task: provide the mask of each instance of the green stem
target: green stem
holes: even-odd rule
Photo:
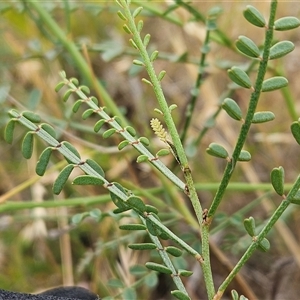
[[[259,234],[259,235],[254,238],[251,244],[247,250],[241,258],[237,264],[224,281],[220,286],[217,294],[219,295],[223,294],[223,293],[230,283],[246,262],[252,255],[255,250],[258,246],[261,241],[265,238],[268,233],[274,226],[274,225],[284,212],[287,208],[293,199],[300,188],[300,177],[299,175],[292,188],[286,198],[282,201],[280,205],[273,214],[265,226]],[[220,299],[219,297],[215,299]]]
[[[227,165],[224,172],[223,177],[217,192],[214,198],[211,206],[208,213],[209,218],[213,217],[222,199],[232,175],[234,169],[239,156],[247,137],[257,105],[260,95],[265,74],[266,74],[269,54],[272,43],[273,37],[273,28],[275,17],[277,5],[277,1],[273,0],[271,4],[270,15],[268,26],[266,33],[265,41],[264,46],[263,56],[259,66],[257,79],[254,87],[254,91],[251,95],[249,107],[247,113],[244,124],[242,126],[238,139],[237,143],[233,152],[231,161]]]
[[[123,115],[110,96],[100,82],[96,79],[94,77],[87,62],[86,62],[76,46],[73,41],[68,38],[61,28],[54,20],[51,16],[40,3],[42,3],[38,1],[26,1],[27,4],[34,9],[39,16],[43,23],[47,25],[49,29],[69,53],[73,59],[74,62],[80,72],[82,77],[88,81],[90,85],[93,85],[96,90],[99,94],[103,100],[105,104],[111,111],[113,115],[119,116],[122,121],[124,125],[129,123]]]

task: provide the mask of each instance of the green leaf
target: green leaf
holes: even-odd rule
[[[75,113],[78,111],[83,101],[83,100],[80,99],[78,100],[73,104],[72,111]]]
[[[105,119],[101,119],[95,124],[94,129],[95,130],[93,131],[98,132],[106,122],[106,120]]]
[[[238,158],[238,161],[242,161],[240,162],[246,161],[250,161],[251,159],[251,155],[248,151],[244,150],[241,150],[241,152]]]
[[[127,246],[131,249],[136,250],[150,250],[157,249],[156,245],[153,243],[137,243],[135,244],[130,244]]]
[[[182,254],[182,250],[176,247],[172,246],[167,246],[166,248],[165,246],[165,251],[171,255],[175,257],[180,257]]]
[[[113,135],[116,131],[116,129],[115,128],[111,128],[109,129],[104,132],[103,132],[102,136],[104,137],[102,138],[108,138]]]
[[[140,213],[144,213],[146,211],[146,207],[142,199],[138,197],[134,196],[130,196],[127,200],[127,204],[131,206],[132,208]]]
[[[63,141],[61,144],[64,146],[70,151],[79,159],[81,159],[80,155],[76,148],[73,145],[66,141]],[[72,162],[77,163],[76,161],[72,161]]]
[[[56,85],[55,90],[57,92],[66,84],[62,81],[63,82],[60,82]]]
[[[256,112],[253,117],[252,122],[253,123],[257,124],[258,123],[262,123],[271,121],[275,119],[275,114],[269,111],[262,111],[260,112]]]
[[[249,76],[243,70],[235,66],[228,70],[228,74],[231,80],[237,84],[238,85],[245,88],[251,88],[252,86]]]
[[[232,290],[231,292],[232,300],[239,300],[239,296],[236,290]]]
[[[162,70],[158,75],[157,77],[160,82],[164,77],[166,75],[166,71],[164,70]]]
[[[77,78],[73,77],[68,80],[76,86],[78,86],[79,82]],[[66,79],[66,76],[62,76],[65,77]]]
[[[136,161],[138,162],[136,163],[147,162],[148,160],[148,156],[146,155],[140,155],[141,156],[138,156]]]
[[[49,162],[51,154],[52,154],[53,148],[49,147],[47,147],[41,154],[37,163],[36,168],[36,172],[39,176],[43,176],[45,172]]]
[[[97,177],[90,175],[81,175],[79,176],[78,176],[73,180],[72,184],[79,185],[103,185],[104,183],[105,182],[101,179]]]
[[[151,35],[150,34],[146,34],[143,41],[144,46],[147,47],[150,41]]]
[[[149,273],[146,267],[142,265],[135,265],[131,267],[130,266],[129,271],[130,273],[135,276],[141,276],[145,275]]]
[[[144,23],[143,20],[139,20],[137,24],[137,28],[138,32],[141,32],[143,28]]]
[[[124,200],[123,200],[118,196],[110,191],[110,195],[112,200],[114,203],[119,209],[117,212],[117,213],[129,210],[131,207],[126,204],[125,204]],[[118,188],[121,192],[125,194],[125,191],[123,187],[118,183],[114,183],[114,186]]]
[[[63,101],[66,102],[70,96],[74,91],[73,89],[68,89],[64,94],[62,98]]]
[[[146,204],[146,212],[149,213],[153,213],[157,215],[158,213],[158,209],[155,207],[151,205]]]
[[[95,171],[100,175],[103,177],[105,177],[105,174],[103,170],[99,164],[93,160],[92,159],[88,159],[84,162],[87,164]]]
[[[90,109],[85,110],[82,115],[82,119],[85,120],[89,117],[94,113],[94,109],[90,108]]]
[[[40,116],[30,111],[24,111],[23,113],[22,111],[22,116],[23,116],[29,120],[34,123],[40,123],[41,121],[41,120]]]
[[[292,42],[288,41],[282,41],[277,43],[270,48],[270,52],[269,59],[276,59],[282,57],[286,55],[294,50],[295,46]]]
[[[280,76],[277,76],[270,78],[264,81],[263,80],[262,88],[262,92],[266,92],[271,91],[278,89],[279,89],[288,85],[288,80],[284,77]]]
[[[110,279],[107,284],[108,286],[116,288],[124,288],[124,286],[121,280],[116,278],[112,278],[114,279]]]
[[[150,143],[148,138],[144,137],[140,137],[142,138],[139,138],[139,142],[140,142],[145,146],[149,146]]]
[[[274,29],[278,31],[283,31],[292,29],[296,28],[300,26],[300,21],[298,18],[289,16],[291,17],[284,17],[279,19],[274,22]]]
[[[130,126],[126,126],[125,129],[130,135],[134,137],[136,134],[136,132],[134,128]]]
[[[180,276],[187,277],[191,276],[193,273],[194,272],[186,270],[180,269],[178,269],[178,273]]]
[[[300,192],[299,190],[291,201],[291,203],[295,204],[300,205]]]
[[[216,143],[211,143],[207,149],[206,150],[207,153],[213,156],[221,158],[228,158],[228,153],[224,147]]]
[[[281,197],[284,193],[284,179],[285,175],[284,172],[284,168],[281,166],[277,168],[273,168],[273,169],[271,172],[271,182],[273,187],[277,194],[279,194]]]
[[[163,149],[159,150],[156,154],[157,157],[169,155],[170,154],[170,150],[168,149]]]
[[[191,298],[190,297],[179,290],[174,290],[170,292],[172,293],[171,294],[176,298],[180,300],[191,300]]]
[[[30,131],[31,132],[27,132],[23,140],[21,150],[22,148],[22,153],[23,157],[27,159],[31,158],[33,150],[33,144],[34,140],[33,136],[34,132]]]
[[[146,226],[142,224],[125,224],[121,225],[118,227],[122,230],[128,230],[130,231],[135,230],[146,230]]]
[[[11,144],[13,140],[13,135],[15,126],[15,122],[17,122],[13,119],[11,119],[7,124],[5,128],[4,138],[7,143]]]
[[[62,170],[56,179],[53,186],[53,193],[57,195],[62,191],[63,187],[68,179],[71,173],[74,168],[74,166],[73,164],[69,164]]]
[[[88,86],[82,85],[83,86],[79,86],[78,89],[82,91],[82,92],[86,94],[90,94],[90,90]]]
[[[244,219],[244,226],[248,234],[252,237],[256,235],[255,230],[256,229],[255,225],[255,221],[253,217],[249,217],[249,218]]]
[[[156,60],[158,56],[159,52],[160,51],[155,50],[151,55],[150,57],[150,61],[152,62]]]
[[[242,114],[241,110],[239,106],[234,100],[230,98],[225,98],[222,104],[222,108],[226,111],[229,116],[238,121],[242,119]]]
[[[292,123],[291,127],[291,131],[297,143],[300,145],[300,118],[299,120]]]
[[[121,19],[125,21],[127,21],[127,19],[121,11],[118,11],[117,14],[120,18]]]
[[[243,13],[243,14],[247,21],[254,25],[258,27],[265,27],[266,25],[265,19],[264,18],[262,14],[254,7],[250,5],[248,5]]]
[[[141,60],[134,59],[133,62],[134,65],[141,66],[145,66],[144,62],[140,61]]]
[[[168,274],[172,274],[172,271],[170,269],[163,265],[151,262],[147,262],[145,265],[148,269],[156,271],[161,273]]]
[[[237,41],[236,42],[236,46],[239,51],[245,55],[250,57],[253,58],[258,58],[260,55],[260,51],[256,44],[249,38],[241,35],[242,36],[239,36]]]
[[[265,238],[258,244],[258,250],[263,251],[261,252],[266,252],[270,249],[270,245],[269,241]]]
[[[132,14],[133,18],[137,17],[140,13],[142,11],[143,7],[140,7],[136,8]]]
[[[40,127],[44,130],[50,135],[54,138],[56,139],[56,132],[54,128],[50,125],[45,123],[41,124]]]
[[[125,148],[129,143],[129,141],[125,140],[121,142],[120,142],[118,146],[118,149],[121,150]]]

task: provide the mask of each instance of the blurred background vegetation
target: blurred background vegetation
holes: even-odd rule
[[[118,138],[105,139],[93,132],[94,118],[83,121],[80,112],[72,115],[70,103],[63,103],[61,94],[55,93],[54,87],[60,81],[59,70],[65,70],[68,77],[77,77],[82,84],[88,84],[95,96],[104,101],[104,97],[95,84],[95,80],[100,82],[138,133],[149,138],[154,151],[163,146],[155,137],[149,125],[150,118],[159,116],[153,111],[157,106],[152,90],[140,80],[146,76],[144,69],[132,65],[132,60],[138,58],[136,51],[128,43],[129,36],[122,29],[123,22],[117,17],[118,6],[112,1],[39,1],[41,7],[58,25],[69,42],[75,45],[88,66],[92,82],[80,68],[72,55],[30,2],[7,1],[0,3],[0,106],[0,124],[2,133],[8,120],[7,111],[13,108],[20,110],[31,110],[39,114],[45,122],[54,126],[61,140],[66,140],[75,145],[83,157],[92,157],[104,168],[108,180],[119,182],[145,197],[145,201],[158,207],[162,218],[168,226],[194,247],[199,248],[197,231],[176,213],[174,198],[178,197],[189,206],[188,200],[147,164],[135,164],[137,153],[133,150],[117,151]],[[150,259],[156,261],[156,254],[126,249],[128,242],[148,240],[146,235],[120,231],[117,225],[136,221],[130,213],[123,217],[113,215],[114,206],[104,189],[96,187],[74,187],[69,183],[59,196],[52,196],[51,185],[65,162],[57,154],[45,176],[41,179],[34,173],[38,157],[45,146],[41,141],[36,141],[33,158],[27,161],[21,156],[20,145],[24,132],[19,126],[15,133],[13,146],[6,144],[1,134],[0,161],[0,288],[16,291],[35,292],[55,286],[76,284],[89,288],[103,297],[109,295],[125,299],[168,299],[171,282],[169,278],[146,271],[142,265]],[[185,145],[204,209],[209,206],[222,175],[225,163],[206,154],[205,149],[213,141],[233,150],[240,126],[223,112],[218,112],[219,104],[229,93],[245,112],[251,92],[233,88],[225,71],[234,64],[251,69],[250,76],[254,80],[257,65],[235,51],[234,42],[239,35],[247,35],[259,45],[263,42],[264,30],[252,26],[243,18],[242,10],[253,1],[196,1],[189,5],[200,13],[199,20],[182,5],[175,6],[171,1],[132,1],[132,7],[145,6],[141,16],[145,23],[143,33],[151,33],[150,49],[160,51],[159,59],[155,62],[156,71],[167,70],[162,86],[170,105],[175,102],[178,106],[173,115],[180,131],[184,122],[185,112],[197,75],[201,50],[205,37],[205,15],[214,5],[223,9],[217,21],[218,30],[212,32],[205,73]],[[282,74],[288,78],[289,86],[279,91],[263,94],[257,110],[272,110],[277,118],[268,124],[253,125],[246,146],[252,157],[251,162],[239,164],[220,210],[212,226],[212,259],[216,284],[220,283],[232,265],[241,255],[250,242],[241,224],[244,218],[252,215],[262,225],[281,200],[272,190],[269,181],[270,170],[281,165],[286,169],[286,182],[292,183],[299,173],[299,147],[292,138],[289,127],[300,115],[299,99],[300,87],[298,80],[300,64],[299,30],[275,33],[275,39],[292,41],[297,48],[286,57],[270,64],[268,76]],[[261,299],[274,292],[272,274],[280,262],[295,261],[284,277],[293,269],[299,277],[300,253],[299,207],[292,206],[270,234],[271,249],[267,254],[256,252],[244,268],[241,277],[231,285],[245,295],[255,295]],[[205,299],[201,272],[191,259],[187,256],[175,262],[181,267],[193,270],[195,274],[184,282],[193,299]],[[300,4],[293,2],[280,2],[278,8],[277,18],[290,15],[300,18]],[[255,6],[268,18],[269,2],[255,2]],[[175,167],[172,156],[163,159],[168,166]],[[295,285],[291,288],[296,294],[300,287]],[[80,218],[87,211],[87,218],[79,222]],[[175,172],[181,177],[180,170],[175,168]]]

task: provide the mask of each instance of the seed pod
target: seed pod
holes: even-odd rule
[[[230,98],[225,98],[222,104],[222,108],[226,111],[229,116],[238,121],[242,119],[242,114],[241,110],[239,106],[234,100]]]
[[[256,235],[255,230],[256,229],[255,226],[255,221],[253,217],[249,217],[249,218],[244,219],[244,226],[248,234],[252,237]]]
[[[273,187],[277,194],[279,194],[281,197],[284,193],[284,176],[285,176],[284,172],[284,168],[281,166],[277,168],[273,168],[273,169],[271,172],[271,182]]]
[[[284,56],[294,50],[295,46],[292,42],[288,41],[282,41],[277,43],[270,48],[270,52],[269,59],[276,59]]]
[[[279,19],[274,22],[274,29],[278,31],[283,31],[292,29],[296,28],[300,26],[300,21],[298,18],[294,17],[284,17]]]
[[[249,76],[241,69],[237,67],[232,67],[232,68],[228,70],[228,74],[231,80],[241,87],[248,88],[248,89],[252,87],[252,85]]]
[[[270,78],[264,81],[263,80],[262,88],[262,92],[266,92],[271,91],[278,89],[279,89],[288,85],[288,80],[284,77],[280,76],[277,76]]]
[[[62,170],[56,179],[53,186],[53,193],[57,195],[62,191],[63,187],[68,179],[71,173],[74,168],[74,165],[70,164],[69,164]]]
[[[254,58],[258,58],[260,55],[260,51],[256,44],[249,38],[245,36],[239,36],[238,40],[236,42],[236,46],[239,51],[245,55]]]
[[[250,5],[248,5],[243,13],[244,17],[248,20],[247,21],[254,25],[258,27],[265,27],[266,25],[265,19],[264,18],[260,12],[254,7]]]

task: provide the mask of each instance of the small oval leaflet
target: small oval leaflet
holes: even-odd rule
[[[171,294],[176,298],[180,300],[191,300],[191,298],[190,297],[179,290],[174,290],[170,292],[172,293]]]
[[[75,147],[73,145],[66,141],[64,141],[60,144],[63,146],[64,146],[70,151],[79,159],[81,158],[79,153]],[[79,161],[75,160],[71,162],[78,163],[78,162]],[[66,157],[66,159],[70,159],[68,158]]]
[[[293,29],[299,27],[300,23],[299,19],[295,17],[291,17],[291,16],[289,17],[284,17],[279,19],[274,22],[274,29],[278,31],[283,31]]]
[[[44,123],[39,126],[44,130],[55,139],[56,139],[56,132],[54,128],[50,125],[46,123]]]
[[[123,141],[118,144],[118,148],[120,151],[126,147],[129,143],[129,141],[125,140]]]
[[[73,77],[69,79],[69,83],[70,82],[76,86],[78,86],[79,82],[77,78]],[[62,76],[66,78],[66,74],[65,76]]]
[[[11,119],[7,124],[5,128],[5,131],[4,138],[7,143],[11,144],[13,140],[13,134],[15,126],[15,122],[17,122],[13,119]]]
[[[75,114],[77,112],[81,105],[83,101],[84,100],[81,99],[77,100],[73,105],[72,110]]]
[[[239,51],[243,54],[252,58],[258,58],[260,55],[260,51],[256,44],[249,38],[245,36],[239,36],[238,40],[236,42],[236,46]]]
[[[124,31],[129,34],[132,34],[131,30],[129,28],[125,23],[123,26]]]
[[[277,194],[279,194],[281,197],[284,193],[284,179],[285,175],[284,172],[284,168],[281,166],[277,168],[273,168],[270,175],[271,175],[271,182],[273,187]]]
[[[163,265],[151,262],[147,262],[145,265],[148,269],[156,271],[161,273],[168,274],[172,274],[172,271],[170,269]]]
[[[270,243],[266,238],[262,238],[264,239],[258,244],[258,248],[257,249],[263,252],[267,252],[270,248]]]
[[[167,246],[166,248],[165,246],[165,251],[175,257],[180,257],[182,254],[183,253],[182,250],[176,247],[172,246]]]
[[[95,171],[100,175],[103,177],[105,177],[105,174],[103,170],[99,164],[93,160],[92,159],[88,159],[84,162],[87,164]]]
[[[127,204],[131,206],[132,208],[140,213],[144,213],[146,211],[146,207],[142,199],[138,197],[134,196],[130,196],[127,200]]]
[[[194,272],[182,269],[178,269],[178,273],[180,276],[187,277],[191,276],[193,273]]]
[[[244,162],[246,161],[250,161],[251,159],[251,155],[248,151],[244,150],[241,150],[241,152],[238,158],[238,161]]]
[[[134,59],[133,61],[133,65],[134,64],[138,66],[145,66],[144,62],[140,61],[141,60]]]
[[[117,13],[117,14],[120,18],[121,19],[125,21],[127,21],[127,19],[121,11],[119,10]]]
[[[52,154],[53,148],[49,147],[47,147],[41,154],[37,163],[36,168],[36,172],[39,176],[43,176],[45,172],[49,162],[51,154]]]
[[[71,173],[74,168],[74,165],[70,164],[69,164],[62,170],[56,179],[53,185],[53,193],[57,195],[62,191],[63,187],[68,179]]]
[[[152,62],[157,59],[159,53],[160,52],[156,50],[151,54],[150,59],[151,63]]]
[[[279,89],[288,85],[288,80],[284,77],[280,76],[277,76],[270,78],[264,81],[263,80],[262,88],[262,92],[266,92],[271,91],[278,89]]]
[[[216,143],[211,143],[207,149],[206,150],[207,153],[213,156],[215,156],[221,158],[226,158],[228,157],[228,153],[224,147]]]
[[[86,94],[90,94],[90,90],[88,86],[82,85],[77,88]]]
[[[125,129],[130,135],[134,137],[136,134],[136,132],[134,128],[130,126],[126,126]]]
[[[85,120],[89,117],[94,113],[94,109],[90,108],[90,109],[85,110],[82,115],[82,119]]]
[[[162,70],[158,75],[158,77],[157,77],[160,82],[164,77],[166,75],[166,71],[164,70]]]
[[[104,183],[105,182],[101,179],[97,177],[90,175],[81,175],[79,176],[78,176],[73,180],[72,184],[79,185],[103,185]]]
[[[23,113],[22,111],[22,116],[23,116],[29,120],[34,123],[38,123],[42,121],[41,120],[40,116],[30,111],[24,111]]]
[[[149,43],[151,36],[150,34],[146,34],[143,41],[144,46],[147,47]]]
[[[262,14],[254,7],[250,5],[248,5],[243,13],[243,14],[247,21],[254,25],[258,27],[265,27],[266,25],[265,19],[264,18]]]
[[[138,32],[141,32],[144,24],[143,20],[139,20],[137,24],[137,28]]]
[[[98,132],[106,122],[106,120],[105,119],[101,119],[95,124],[94,129],[95,130],[93,131]]]
[[[232,67],[232,68],[228,70],[228,74],[231,80],[241,87],[248,88],[248,89],[252,87],[252,85],[249,76],[243,70],[238,67]]]
[[[128,230],[130,231],[135,230],[146,230],[146,226],[142,224],[125,224],[121,225],[118,227],[122,230]]]
[[[127,246],[131,249],[136,250],[152,250],[157,248],[155,244],[153,243],[137,243],[135,244],[130,244]]]
[[[111,198],[114,203],[118,208],[118,213],[121,212],[131,209],[127,204],[126,205],[124,200],[123,200],[118,196],[110,191],[110,194]],[[121,192],[125,194],[125,190],[124,189],[120,184],[115,182],[116,183],[113,183],[115,187],[119,189]]]
[[[113,135],[116,131],[116,129],[115,128],[111,128],[109,129],[104,132],[103,132],[102,136],[104,137],[102,138],[108,138]]]
[[[225,98],[222,104],[222,108],[226,111],[229,116],[238,121],[242,119],[242,112],[239,106],[234,100],[230,98]]]
[[[155,207],[151,205],[146,204],[146,211],[147,213],[151,213],[158,214],[158,209]]]
[[[300,120],[293,122],[291,126],[291,131],[297,143],[300,145]]]
[[[136,162],[138,163],[147,162],[148,160],[148,156],[146,155],[139,155],[137,158]]]
[[[142,138],[139,138],[139,142],[140,142],[145,146],[149,146],[150,142],[148,138],[144,137],[140,137]]]
[[[251,217],[244,219],[244,226],[248,234],[252,237],[256,235],[255,230],[256,229],[255,225],[255,221],[253,217],[251,215]]]
[[[55,90],[57,92],[66,84],[62,81],[63,82],[60,82],[56,85]]]
[[[33,144],[34,140],[33,136],[34,132],[30,131],[31,132],[27,132],[23,140],[21,150],[24,158],[28,159],[31,158],[33,150]]]
[[[73,89],[68,89],[64,94],[62,98],[62,99],[65,103],[69,98],[72,93],[73,93]]]
[[[146,225],[147,229],[149,232],[151,234],[155,236],[157,236],[161,235],[162,231],[160,228],[159,228],[154,224],[147,218],[146,221]]]
[[[275,116],[273,112],[267,111],[263,111],[259,112],[256,112],[253,117],[252,122],[253,123],[255,124],[262,123],[274,120],[275,118]]]
[[[136,8],[132,14],[133,18],[137,17],[143,9],[143,7],[139,7],[137,8]]]
[[[169,155],[170,154],[170,150],[168,149],[163,149],[159,150],[156,154],[157,157]]]
[[[292,42],[288,41],[282,41],[277,43],[270,48],[270,52],[269,59],[276,59],[282,57],[286,55],[294,50],[295,46]]]

